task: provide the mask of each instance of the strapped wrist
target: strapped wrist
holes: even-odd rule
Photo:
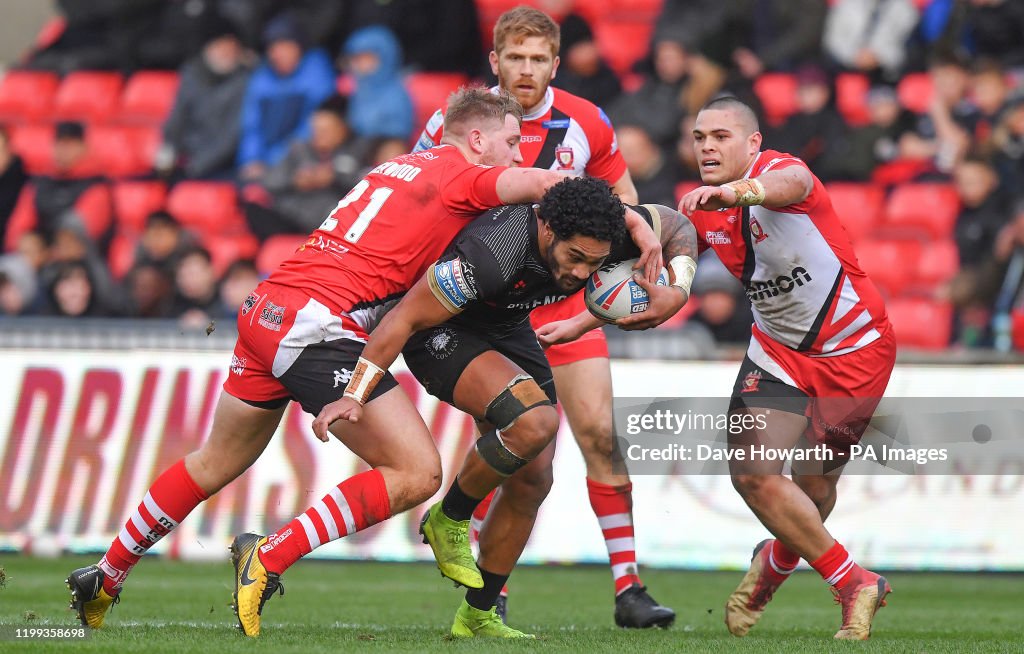
[[[381,368],[363,357],[359,357],[350,380],[342,396],[351,398],[361,405],[365,405],[377,384],[385,376],[385,371]]]
[[[746,206],[759,205],[763,203],[765,199],[766,191],[764,186],[757,178],[751,178],[730,182],[724,185],[733,190],[737,196],[737,200],[734,206]]]
[[[689,297],[690,290],[697,266],[696,261],[691,257],[687,255],[679,255],[668,261],[668,268],[672,271],[673,277],[672,286],[683,290],[687,297]]]

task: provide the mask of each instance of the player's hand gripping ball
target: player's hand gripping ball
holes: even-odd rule
[[[593,315],[609,323],[621,318],[647,310],[649,303],[648,293],[634,280],[633,266],[637,263],[637,258],[620,262],[606,264],[592,274],[587,283],[584,291],[586,306]],[[669,286],[669,272],[662,266],[656,284],[662,286]]]

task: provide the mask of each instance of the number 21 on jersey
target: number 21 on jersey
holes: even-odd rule
[[[369,197],[369,201],[349,228],[344,237],[345,242],[356,243],[366,230],[383,205],[392,193],[393,189],[386,187],[380,187],[373,190]],[[351,191],[342,198],[326,220],[318,228],[323,231],[333,231],[338,224],[337,213],[360,199],[369,188],[371,183],[364,179],[354,186]]]

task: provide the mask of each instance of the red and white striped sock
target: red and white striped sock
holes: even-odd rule
[[[632,507],[631,483],[621,486],[613,486],[596,482],[588,478],[586,482],[591,506],[598,519],[609,554],[609,559],[617,596],[634,584],[641,584],[636,559]]]
[[[780,540],[773,540],[768,553],[769,568],[764,572],[770,577],[779,584],[794,571],[799,563],[800,557],[787,548]]]
[[[382,474],[375,469],[361,473],[342,482],[314,505],[276,532],[268,536],[268,542],[261,547],[259,555],[261,561],[267,570],[280,574],[303,556],[319,546],[374,525],[391,517],[390,501]]]
[[[835,542],[832,547],[821,556],[810,564],[822,577],[827,583],[837,588],[842,588],[857,575],[852,574],[861,569],[840,543]]]
[[[128,574],[145,552],[169,533],[197,506],[207,498],[207,494],[198,486],[185,467],[183,458],[166,470],[156,479],[135,511],[114,540],[98,565],[105,573],[104,588],[109,595],[117,595]]]

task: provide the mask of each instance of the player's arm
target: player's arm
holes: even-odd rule
[[[639,202],[637,190],[627,168],[623,173],[611,186],[613,193],[617,195],[624,204],[630,205],[634,205]]]
[[[562,174],[552,171],[533,168],[508,168],[499,175],[496,182],[496,188],[497,194],[502,204],[517,204],[535,202],[539,202],[548,188],[565,178]]]
[[[387,313],[371,334],[353,372],[342,398],[325,406],[313,422],[313,430],[318,438],[325,442],[329,439],[328,430],[332,423],[340,419],[356,423],[361,416],[361,409],[378,383],[414,333],[445,322],[461,310],[441,300],[435,288],[436,264],[421,278],[412,287],[397,305]]]
[[[784,168],[768,171],[755,178],[737,180],[718,186],[702,186],[686,194],[680,201],[679,210],[684,213],[691,214],[697,210],[713,210],[730,207],[758,205],[774,208],[779,208],[802,203],[814,189],[814,179],[809,170],[802,165],[791,165]]]
[[[634,269],[638,270],[648,281],[656,282],[662,266],[662,245],[660,237],[646,220],[634,210],[627,206],[625,213],[625,224],[632,241],[640,251],[640,255]]]
[[[647,329],[659,325],[680,310],[688,302],[698,254],[698,244],[696,230],[688,218],[677,211],[661,205],[643,205],[650,212],[660,226],[660,238],[670,277],[669,286],[658,286],[636,276],[637,283],[647,291],[651,303],[646,311],[617,320],[616,324],[623,329],[630,330]]]

